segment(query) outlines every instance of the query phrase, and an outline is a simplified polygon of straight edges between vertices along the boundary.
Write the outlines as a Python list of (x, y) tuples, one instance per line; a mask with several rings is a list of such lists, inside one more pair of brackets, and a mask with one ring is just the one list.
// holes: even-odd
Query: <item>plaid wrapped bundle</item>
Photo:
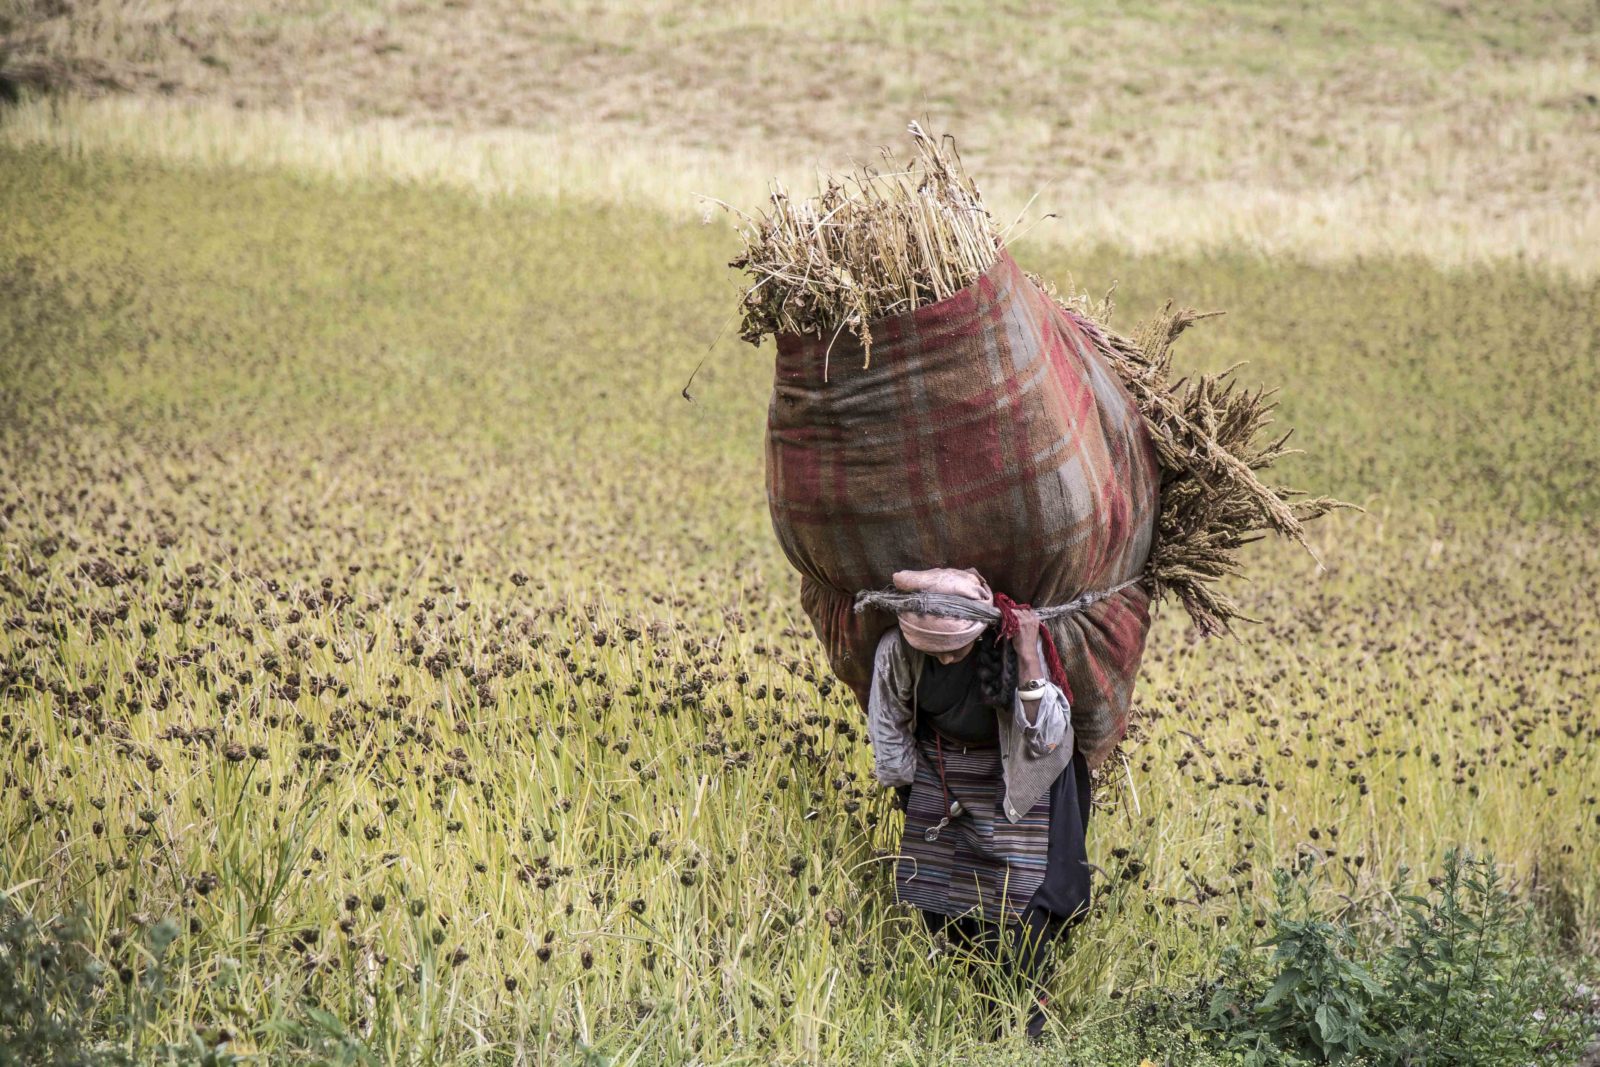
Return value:
[[(1094, 346), (1095, 333), (1039, 290), (1007, 254), (975, 283), (943, 301), (872, 323), (871, 362), (866, 367), (860, 345), (843, 333), (832, 342), (780, 334), (767, 441), (767, 489), (774, 527), (787, 557), (802, 575), (802, 602), (838, 675), (864, 704), (877, 640), (895, 619), (882, 611), (853, 612), (856, 592), (887, 587), (896, 569), (975, 566), (996, 591), (1041, 608), (1119, 584), (1140, 574), (1150, 549), (1157, 512), (1158, 467), (1141, 415)], [(1133, 586), (1076, 614), (1050, 623), (1070, 684), (1078, 745), (1092, 767), (1102, 761), (1124, 733), (1132, 690), (1149, 623), (1149, 595)]]

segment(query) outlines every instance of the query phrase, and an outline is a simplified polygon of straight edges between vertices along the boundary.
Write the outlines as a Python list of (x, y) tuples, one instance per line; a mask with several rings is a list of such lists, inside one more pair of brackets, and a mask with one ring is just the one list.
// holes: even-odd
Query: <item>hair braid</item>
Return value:
[(1015, 654), (1010, 642), (1000, 640), (994, 629), (989, 628), (980, 636), (973, 653), (981, 699), (987, 707), (1008, 707), (1017, 684), (1017, 664)]

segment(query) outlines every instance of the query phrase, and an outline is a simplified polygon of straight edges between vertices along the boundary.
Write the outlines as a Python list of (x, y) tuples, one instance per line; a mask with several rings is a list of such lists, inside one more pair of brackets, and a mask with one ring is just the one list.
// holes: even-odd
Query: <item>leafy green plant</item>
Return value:
[(1228, 1031), (1231, 1046), (1245, 1051), (1248, 1064), (1277, 1062), (1274, 1052), (1285, 1052), (1317, 1062), (1338, 1063), (1375, 1048), (1377, 1041), (1370, 1027), (1370, 1011), (1384, 989), (1361, 961), (1355, 933), (1350, 927), (1316, 915), (1312, 908), (1309, 887), (1285, 870), (1275, 872), (1275, 908), (1272, 914), (1273, 931), (1263, 946), (1272, 950), (1267, 970), (1272, 979), (1263, 996), (1256, 997), (1254, 988), (1219, 987), (1211, 999), (1210, 1016)]
[(84, 1029), (94, 991), (104, 982), (104, 967), (85, 949), (86, 931), (82, 918), (70, 915), (41, 925), (0, 896), (0, 1063), (27, 1063), (47, 1067), (75, 1067), (100, 1062), (92, 1058)]
[[(0, 895), (0, 1065), (21, 1064), (30, 1067), (125, 1067), (136, 1064), (188, 1065), (192, 1067), (221, 1067), (238, 1062), (230, 1052), (196, 1034), (178, 1045), (148, 1039), (169, 994), (167, 955), (180, 930), (170, 918), (153, 924), (137, 953), (145, 962), (140, 972), (126, 966), (115, 974), (93, 953), (88, 923), (76, 910), (40, 923)], [(106, 995), (118, 983), (127, 990), (120, 999)]]
[(1539, 942), (1533, 910), (1516, 906), (1495, 863), (1454, 852), (1447, 853), (1442, 874), (1429, 880), (1431, 894), (1397, 893), (1403, 907), (1402, 936), (1380, 960), (1384, 991), (1382, 1027), (1387, 1036), (1385, 1052), (1395, 1061), (1419, 1067), (1532, 1062), (1546, 1050), (1569, 1047), (1583, 1039), (1585, 1027), (1571, 1000), (1564, 976), (1551, 965)]
[(1314, 908), (1314, 880), (1283, 870), (1275, 872), (1275, 904), (1268, 917), (1270, 932), (1257, 948), (1270, 952), (1263, 964), (1237, 946), (1225, 954), (1208, 1002), (1207, 1019), (1215, 1040), (1252, 1067), (1281, 1064), (1369, 1062), (1441, 1067), (1558, 1063), (1576, 1054), (1594, 1029), (1569, 990), (1568, 980), (1541, 939), (1533, 909), (1515, 899), (1493, 861), (1452, 850), (1445, 855), (1442, 875), (1429, 879), (1429, 892), (1407, 892), (1403, 871), (1393, 897), (1401, 905), (1386, 936), (1365, 938), (1349, 919), (1323, 916)]

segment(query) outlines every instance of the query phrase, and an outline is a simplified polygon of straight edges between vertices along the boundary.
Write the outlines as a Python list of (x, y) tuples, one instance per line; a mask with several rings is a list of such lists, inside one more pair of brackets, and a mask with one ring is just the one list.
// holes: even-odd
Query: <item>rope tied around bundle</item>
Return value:
[[(864, 590), (856, 595), (854, 611), (859, 614), (873, 608), (895, 614), (907, 612), (980, 622), (995, 627), (1001, 640), (1012, 640), (1019, 631), (1017, 612), (1030, 609), (1030, 605), (1019, 603), (1003, 593), (995, 593), (993, 606), (959, 595), (930, 592), (905, 592), (890, 590)], [(1142, 578), (1135, 577), (1110, 588), (1083, 594), (1063, 604), (1034, 609), (1042, 622), (1049, 622), (1076, 614), (1138, 583)], [(1060, 688), (1070, 703), (1073, 697), (1054, 638), (1048, 627), (1041, 627), (1040, 632), (1052, 681)]]

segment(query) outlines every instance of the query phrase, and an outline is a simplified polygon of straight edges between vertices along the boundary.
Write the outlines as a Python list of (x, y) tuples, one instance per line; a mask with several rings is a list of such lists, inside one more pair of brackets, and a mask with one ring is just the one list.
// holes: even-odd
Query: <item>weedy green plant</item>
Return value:
[(1442, 874), (1428, 879), (1429, 890), (1419, 894), (1408, 887), (1404, 870), (1390, 898), (1400, 904), (1399, 914), (1351, 907), (1342, 918), (1323, 915), (1315, 908), (1305, 872), (1275, 871), (1275, 903), (1267, 915), (1271, 934), (1259, 944), (1271, 956), (1262, 962), (1237, 949), (1229, 950), (1209, 1001), (1208, 1019), (1223, 1048), (1241, 1053), (1247, 1067), (1284, 1064), (1365, 1062), (1440, 1067), (1521, 1067), (1528, 1064), (1564, 1065), (1573, 1062), (1597, 1032), (1594, 1006), (1576, 993), (1574, 976), (1557, 964), (1531, 905), (1514, 900), (1493, 860), (1452, 850), (1445, 854)]
[(1427, 893), (1397, 891), (1395, 898), (1404, 906), (1396, 941), (1377, 962), (1377, 976), (1385, 993), (1376, 1013), (1383, 1054), (1397, 1062), (1427, 1067), (1567, 1062), (1597, 1035), (1593, 1006), (1574, 993), (1573, 976), (1554, 964), (1549, 935), (1535, 910), (1514, 900), (1497, 865), (1490, 859), (1450, 851), (1440, 875), (1429, 878)]
[[(112, 970), (95, 955), (92, 927), (83, 915), (73, 910), (42, 923), (18, 910), (6, 894), (0, 894), (0, 1063), (38, 1067), (130, 1067), (149, 1064), (176, 1067), (229, 1067), (239, 1061), (219, 1045), (217, 1035), (193, 1034), (187, 1042), (172, 1044), (153, 1038), (170, 992), (167, 986), (169, 952), (180, 931), (170, 918), (154, 923), (138, 943), (136, 957)], [(113, 1010), (105, 1010), (107, 985), (120, 986), (126, 993)]]
[(106, 978), (105, 969), (86, 947), (87, 925), (80, 916), (63, 916), (43, 926), (17, 910), (7, 897), (0, 896), (0, 1063), (33, 1063), (45, 1067), (77, 1067), (94, 1063), (87, 1030), (96, 992)]
[(1228, 1037), (1228, 1046), (1244, 1051), (1251, 1067), (1286, 1061), (1341, 1062), (1376, 1050), (1369, 1015), (1384, 989), (1361, 958), (1356, 933), (1350, 926), (1319, 916), (1312, 910), (1309, 893), (1284, 870), (1275, 871), (1276, 906), (1270, 914), (1271, 934), (1261, 945), (1271, 951), (1259, 984), (1251, 980), (1253, 970), (1237, 950), (1224, 960), (1226, 978), (1211, 997), (1210, 1018)]

